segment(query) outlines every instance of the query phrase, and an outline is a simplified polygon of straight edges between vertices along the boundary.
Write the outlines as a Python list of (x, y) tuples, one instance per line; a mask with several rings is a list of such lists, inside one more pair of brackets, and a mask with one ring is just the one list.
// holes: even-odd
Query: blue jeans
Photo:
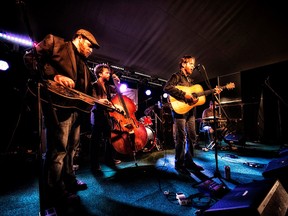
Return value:
[(214, 131), (211, 126), (205, 125), (207, 126), (203, 126), (203, 130), (204, 130), (208, 137), (209, 143), (213, 141), (214, 139), (213, 133)]
[(196, 138), (195, 115), (194, 117), (193, 115), (186, 118), (182, 118), (180, 119), (176, 118), (175, 120), (176, 128), (176, 134), (175, 155), (175, 165), (183, 166), (184, 165), (193, 161), (193, 153), (194, 155), (193, 148), (193, 144), (195, 144), (196, 140)]
[(48, 188), (57, 193), (62, 193), (65, 189), (65, 185), (71, 184), (75, 183), (76, 179), (73, 169), (73, 159), (75, 155), (77, 149), (80, 143), (80, 121), (78, 112), (71, 112), (67, 109), (62, 112), (61, 111), (57, 112), (58, 124), (54, 121), (53, 116), (45, 116), (46, 136), (46, 144), (47, 148), (46, 153), (45, 164), (46, 176), (47, 184)]

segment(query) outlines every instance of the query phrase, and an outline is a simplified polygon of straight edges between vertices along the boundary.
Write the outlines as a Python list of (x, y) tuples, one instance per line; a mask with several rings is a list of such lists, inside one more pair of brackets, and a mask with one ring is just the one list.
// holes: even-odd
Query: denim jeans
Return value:
[(203, 130), (204, 130), (208, 137), (209, 143), (213, 141), (214, 139), (213, 133), (214, 131), (211, 126), (203, 126)]
[(57, 112), (58, 124), (53, 119), (51, 116), (45, 118), (47, 148), (46, 152), (45, 163), (47, 186), (54, 191), (61, 193), (65, 188), (65, 184), (72, 184), (76, 181), (76, 177), (73, 170), (73, 159), (75, 155), (77, 149), (80, 143), (80, 128), (79, 113), (76, 111), (69, 112), (68, 108), (65, 112)]
[(179, 119), (177, 118), (175, 119), (176, 129), (176, 134), (175, 155), (175, 165), (183, 166), (186, 163), (191, 163), (193, 160), (193, 153), (194, 155), (193, 148), (193, 144), (195, 144), (196, 140), (196, 138), (195, 115), (194, 117), (193, 115), (186, 118), (187, 119), (183, 118)]

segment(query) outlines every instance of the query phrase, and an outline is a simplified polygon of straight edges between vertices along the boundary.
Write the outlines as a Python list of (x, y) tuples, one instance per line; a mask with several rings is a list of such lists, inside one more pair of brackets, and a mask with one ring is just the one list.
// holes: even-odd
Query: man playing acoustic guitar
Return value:
[[(190, 107), (186, 111), (182, 111), (185, 109), (179, 109), (179, 112), (177, 114), (177, 109), (172, 104), (172, 109), (175, 125), (176, 134), (175, 153), (175, 169), (183, 173), (187, 173), (187, 169), (196, 172), (203, 171), (204, 169), (193, 161), (193, 146), (196, 142), (195, 112), (195, 108), (193, 105), (198, 104), (199, 98), (194, 96), (189, 92), (185, 92), (185, 87), (188, 88), (194, 86), (194, 81), (190, 78), (192, 74), (195, 67), (195, 58), (191, 56), (187, 55), (181, 58), (179, 62), (179, 71), (171, 75), (170, 79), (169, 79), (164, 87), (164, 91), (169, 94), (170, 99), (174, 99), (181, 102), (180, 103), (186, 104)], [(215, 93), (220, 93), (223, 89), (215, 88)]]

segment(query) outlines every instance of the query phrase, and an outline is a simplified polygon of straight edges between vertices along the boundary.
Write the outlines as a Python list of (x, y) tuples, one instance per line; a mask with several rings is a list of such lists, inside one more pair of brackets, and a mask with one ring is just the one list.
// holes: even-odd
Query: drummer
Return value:
[[(209, 147), (214, 141), (214, 120), (213, 101), (210, 101), (209, 103), (209, 107), (205, 109), (204, 110), (202, 113), (202, 130), (203, 130), (207, 133), (209, 141)], [(216, 130), (217, 128), (217, 135), (220, 135), (221, 133), (225, 128), (225, 127), (226, 126), (218, 124)], [(218, 109), (215, 109), (215, 115), (217, 119), (220, 119), (220, 117)], [(215, 104), (215, 108), (218, 108), (219, 105), (216, 101)], [(210, 119), (213, 121), (208, 120), (206, 119)], [(220, 136), (216, 137), (219, 138), (219, 137)]]

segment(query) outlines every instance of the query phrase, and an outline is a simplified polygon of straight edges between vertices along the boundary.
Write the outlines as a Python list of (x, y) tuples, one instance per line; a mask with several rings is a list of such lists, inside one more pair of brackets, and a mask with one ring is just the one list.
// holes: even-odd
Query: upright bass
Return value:
[(143, 149), (147, 142), (148, 138), (147, 132), (144, 124), (138, 122), (135, 116), (136, 106), (132, 100), (128, 97), (122, 94), (118, 88), (118, 84), (114, 78), (115, 74), (112, 75), (114, 84), (116, 88), (118, 94), (113, 97), (111, 101), (114, 105), (118, 105), (123, 106), (124, 114), (120, 114), (116, 112), (110, 112), (110, 115), (113, 119), (113, 129), (111, 134), (111, 138), (112, 144), (116, 151), (122, 154), (134, 154), (139, 151)]

